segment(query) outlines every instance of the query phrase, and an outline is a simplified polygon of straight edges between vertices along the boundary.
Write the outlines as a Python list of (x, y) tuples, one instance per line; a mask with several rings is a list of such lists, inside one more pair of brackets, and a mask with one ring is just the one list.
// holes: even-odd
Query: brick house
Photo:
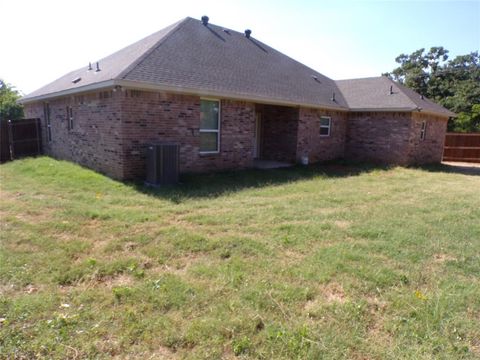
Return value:
[(385, 77), (334, 81), (253, 38), (249, 29), (242, 33), (208, 23), (208, 18), (203, 16), (202, 21), (186, 18), (97, 62), (70, 73), (22, 98), (26, 116), (42, 118), (44, 152), (54, 157), (73, 161), (117, 179), (140, 179), (145, 177), (145, 151), (147, 144), (156, 141), (174, 142), (180, 145), (180, 172), (202, 172), (253, 167), (256, 159), (287, 162), (318, 162), (340, 158), (406, 165), (441, 161), (447, 119), (455, 114)]

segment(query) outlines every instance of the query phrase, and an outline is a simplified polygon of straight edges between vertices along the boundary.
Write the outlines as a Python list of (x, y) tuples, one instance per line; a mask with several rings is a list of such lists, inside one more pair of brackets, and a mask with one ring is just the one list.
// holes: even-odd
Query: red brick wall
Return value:
[[(42, 139), (44, 146), (44, 153), (56, 158), (70, 160), (115, 178), (123, 179), (123, 163), (121, 147), (121, 111), (120, 107), (121, 93), (109, 91), (107, 98), (100, 98), (100, 93), (91, 93), (87, 95), (73, 97), (66, 97), (49, 100), (52, 141), (48, 143), (47, 138), (46, 124), (43, 111), (43, 103), (39, 102), (25, 105), (25, 117), (39, 117), (42, 121)], [(67, 106), (73, 107), (74, 126), (72, 130), (68, 130), (66, 111)]]
[(180, 172), (201, 172), (218, 170), (246, 168), (253, 166), (253, 154), (255, 115), (253, 103), (225, 100), (221, 100), (220, 149), (219, 154), (199, 154), (200, 97), (194, 96), (168, 94), (161, 92), (137, 92), (125, 91), (124, 101), (122, 105), (124, 158), (125, 162), (125, 178), (143, 178), (145, 171), (145, 151), (147, 143), (155, 141), (180, 143)]
[[(267, 105), (260, 105), (249, 102), (221, 100), (221, 111), (220, 150), (218, 154), (199, 154), (200, 97), (141, 91), (119, 90), (61, 98), (49, 101), (51, 118), (52, 141), (48, 143), (42, 101), (25, 105), (25, 116), (42, 118), (42, 134), (45, 153), (54, 157), (73, 161), (118, 179), (143, 179), (145, 175), (145, 152), (147, 144), (154, 141), (175, 142), (180, 144), (180, 172), (205, 172), (218, 170), (247, 168), (252, 166), (255, 131), (255, 111), (261, 111), (263, 125), (262, 148), (262, 158), (285, 161), (297, 161), (308, 154), (310, 163), (344, 157), (355, 160), (400, 164), (439, 162), (442, 156), (447, 119), (419, 113), (371, 112), (351, 113)], [(332, 117), (331, 134), (328, 138), (319, 136), (321, 115)], [(66, 106), (73, 107), (74, 130), (68, 130)], [(427, 121), (426, 140), (420, 141), (421, 122)]]
[(350, 160), (359, 161), (365, 161), (394, 164), (408, 164), (408, 152), (410, 136), (410, 129), (411, 113), (401, 112), (353, 112), (348, 114), (348, 122), (346, 142), (346, 158)]
[(299, 109), (291, 107), (267, 105), (256, 105), (256, 111), (261, 113), (262, 125), (261, 148), (260, 158), (266, 160), (270, 160), (292, 162), (296, 162), (296, 149), (299, 113)]
[[(297, 160), (300, 161), (303, 156), (308, 156), (310, 163), (317, 162), (326, 161), (334, 159), (343, 158), (345, 153), (345, 141), (347, 126), (347, 114), (342, 112), (323, 110), (319, 110), (307, 108), (300, 108), (300, 112), (298, 130), (297, 155)], [(331, 117), (330, 136), (320, 136), (320, 116), (327, 116)]]
[[(441, 161), (446, 130), (447, 118), (416, 112), (411, 113), (405, 112), (353, 112), (348, 115), (348, 124), (346, 148), (346, 157), (351, 160), (368, 161), (391, 164), (409, 165), (414, 164), (437, 163)], [(420, 140), (421, 121), (427, 121), (426, 140)]]
[[(410, 143), (408, 155), (408, 160), (409, 164), (420, 164), (437, 163), (441, 162), (443, 153), (448, 118), (422, 113), (413, 113), (410, 131)], [(424, 120), (426, 123), (426, 132), (425, 139), (421, 141), (420, 136), (422, 124)]]

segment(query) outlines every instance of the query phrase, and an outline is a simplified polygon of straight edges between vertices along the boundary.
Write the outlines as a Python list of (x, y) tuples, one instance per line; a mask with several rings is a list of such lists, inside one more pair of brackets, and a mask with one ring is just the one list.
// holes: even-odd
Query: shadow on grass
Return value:
[(354, 176), (375, 170), (386, 170), (390, 168), (386, 166), (370, 165), (365, 164), (359, 165), (351, 165), (338, 162), (333, 163), (304, 166), (299, 165), (287, 168), (263, 170), (254, 169), (206, 174), (193, 174), (181, 176), (180, 185), (158, 188), (149, 187), (140, 182), (132, 184), (136, 190), (145, 194), (162, 198), (167, 199), (175, 203), (180, 203), (184, 200), (190, 198), (208, 198), (217, 197), (229, 193), (233, 193), (247, 189), (253, 189), (273, 185), (279, 185), (318, 177), (329, 178), (338, 178)]
[(417, 168), (430, 172), (437, 172), (452, 173), (468, 175), (473, 175), (480, 176), (480, 163), (464, 163), (446, 162), (446, 163), (427, 165), (421, 166)]

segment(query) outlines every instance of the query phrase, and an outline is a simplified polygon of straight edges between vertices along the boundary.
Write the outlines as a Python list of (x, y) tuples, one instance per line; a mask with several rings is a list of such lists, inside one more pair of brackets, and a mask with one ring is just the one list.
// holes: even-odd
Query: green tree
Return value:
[(450, 127), (449, 131), (460, 132), (480, 132), (480, 104), (474, 104), (469, 112), (460, 112), (457, 118)]
[(5, 80), (0, 79), (0, 119), (17, 120), (23, 118), (23, 105), (17, 104), (17, 100), (21, 97), (20, 93), (12, 86), (4, 81)]
[(449, 131), (479, 131), (477, 124), (476, 105), (480, 104), (480, 57), (478, 52), (458, 56), (450, 61), (448, 57), (449, 51), (442, 47), (432, 47), (428, 52), (422, 48), (409, 55), (401, 54), (394, 60), (401, 65), (389, 73), (384, 74), (442, 105), (448, 109), (460, 115), (449, 122)]

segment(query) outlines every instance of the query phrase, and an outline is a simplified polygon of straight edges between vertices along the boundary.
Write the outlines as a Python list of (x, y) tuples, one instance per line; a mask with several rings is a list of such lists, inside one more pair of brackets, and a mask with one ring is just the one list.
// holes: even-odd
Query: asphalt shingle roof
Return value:
[[(412, 90), (384, 76), (374, 77), (357, 79), (341, 80), (335, 81), (347, 102), (348, 106), (351, 110), (393, 110), (395, 109), (408, 111), (419, 110), (442, 114), (446, 116), (455, 116), (455, 114)], [(392, 93), (389, 92), (392, 87)]]
[[(139, 86), (174, 88), (183, 92), (201, 92), (250, 100), (342, 109), (362, 110), (391, 109), (410, 111), (418, 108), (450, 116), (454, 114), (427, 99), (421, 99), (418, 94), (384, 77), (335, 81), (285, 55), (252, 37), (248, 38), (242, 33), (213, 24), (203, 25), (201, 21), (187, 17), (99, 61), (100, 72), (95, 71), (96, 63), (92, 64), (93, 70), (87, 70), (87, 66), (71, 72), (22, 98), (22, 102), (34, 101), (38, 99), (58, 96), (67, 91), (71, 93), (86, 91), (92, 86), (110, 81), (125, 81)], [(390, 85), (394, 87), (394, 94), (389, 94)], [(77, 83), (72, 81), (81, 78)]]
[[(74, 89), (109, 80), (127, 80), (152, 85), (171, 86), (184, 89), (201, 89), (221, 94), (242, 96), (246, 99), (253, 98), (342, 109), (346, 109), (346, 103), (333, 80), (277, 51), (252, 37), (248, 38), (242, 33), (211, 24), (204, 26), (200, 20), (187, 18), (162, 30), (99, 61), (101, 71), (95, 73), (95, 63), (92, 70), (88, 72), (86, 67), (72, 72), (24, 97), (23, 101), (33, 98), (70, 89)], [(80, 81), (74, 84), (72, 80), (79, 77)], [(335, 91), (335, 101), (330, 100)]]

